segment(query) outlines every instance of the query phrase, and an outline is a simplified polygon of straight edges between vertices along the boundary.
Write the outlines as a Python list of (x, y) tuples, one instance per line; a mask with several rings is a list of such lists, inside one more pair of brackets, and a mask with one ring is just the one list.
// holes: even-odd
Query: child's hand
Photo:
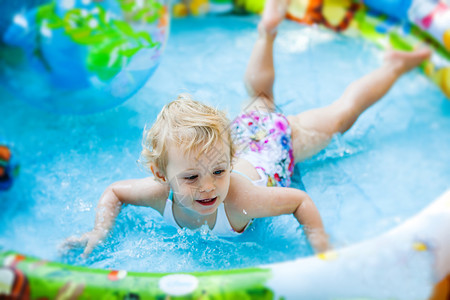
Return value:
[(67, 249), (85, 247), (85, 249), (81, 256), (84, 258), (87, 258), (93, 250), (104, 238), (105, 234), (98, 230), (93, 230), (86, 233), (79, 237), (74, 236), (70, 237), (63, 243), (62, 248), (69, 248)]

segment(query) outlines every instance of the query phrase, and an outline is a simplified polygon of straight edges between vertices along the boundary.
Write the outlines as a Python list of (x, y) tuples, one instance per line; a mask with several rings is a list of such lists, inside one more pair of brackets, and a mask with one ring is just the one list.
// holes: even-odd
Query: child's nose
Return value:
[(210, 192), (214, 190), (215, 190), (216, 186), (215, 188), (214, 180), (211, 178), (204, 178), (200, 191), (201, 192)]
[(209, 187), (207, 188), (203, 187), (200, 191), (200, 192), (205, 193), (211, 192), (215, 190), (215, 187), (211, 186), (213, 187)]

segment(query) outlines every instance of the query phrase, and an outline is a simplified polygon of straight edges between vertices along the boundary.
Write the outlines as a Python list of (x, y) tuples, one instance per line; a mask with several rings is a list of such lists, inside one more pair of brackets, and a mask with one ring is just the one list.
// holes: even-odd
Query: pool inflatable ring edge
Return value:
[[(288, 299), (296, 299), (303, 294), (310, 299), (324, 299), (333, 298), (348, 299), (364, 297), (377, 298), (405, 298), (405, 288), (428, 282), (429, 287), (421, 288), (418, 296), (416, 291), (410, 291), (420, 298), (426, 299), (432, 294), (432, 285), (445, 281), (450, 271), (450, 189), (419, 213), (393, 229), (379, 236), (348, 247), (297, 260), (245, 269), (184, 273), (144, 273), (115, 270), (101, 270), (44, 261), (11, 252), (0, 252), (0, 295), (9, 295), (16, 299), (56, 298), (61, 295), (93, 298), (109, 296), (120, 299), (164, 299), (168, 296), (176, 296), (185, 299), (207, 299), (211, 296), (233, 299), (273, 299), (281, 297)], [(410, 276), (411, 270), (420, 269), (422, 274), (415, 279)]]

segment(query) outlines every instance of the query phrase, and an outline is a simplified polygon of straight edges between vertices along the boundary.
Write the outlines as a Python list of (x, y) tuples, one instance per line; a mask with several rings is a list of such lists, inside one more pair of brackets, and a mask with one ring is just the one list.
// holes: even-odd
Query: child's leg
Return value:
[(258, 39), (255, 44), (249, 61), (245, 75), (245, 83), (248, 92), (253, 101), (246, 109), (266, 109), (273, 110), (274, 106), (273, 101), (274, 68), (273, 63), (273, 43), (276, 36), (276, 29), (278, 24), (285, 18), (288, 0), (267, 0), (261, 20), (258, 26)]
[(430, 53), (430, 49), (420, 49), (413, 52), (402, 52), (396, 51), (388, 52), (381, 67), (350, 84), (341, 97), (330, 105), (322, 108), (307, 111), (295, 116), (289, 116), (288, 118), (292, 128), (292, 135), (294, 154), (297, 163), (315, 154), (327, 146), (330, 140), (335, 133), (343, 133), (349, 129), (357, 119), (361, 113), (384, 96), (395, 82), (401, 75), (417, 66), (425, 59), (429, 57)]

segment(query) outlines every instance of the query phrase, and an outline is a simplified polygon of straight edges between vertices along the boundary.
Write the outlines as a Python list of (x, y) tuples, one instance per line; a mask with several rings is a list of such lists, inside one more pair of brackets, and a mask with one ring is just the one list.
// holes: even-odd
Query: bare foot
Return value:
[(267, 32), (265, 33), (274, 34), (277, 27), (285, 17), (290, 0), (266, 0), (266, 1), (261, 21), (259, 26), (260, 30)]
[(428, 48), (420, 48), (411, 52), (397, 51), (390, 51), (386, 53), (385, 58), (385, 63), (389, 64), (401, 73), (407, 72), (416, 67), (426, 59), (430, 57), (432, 51)]

